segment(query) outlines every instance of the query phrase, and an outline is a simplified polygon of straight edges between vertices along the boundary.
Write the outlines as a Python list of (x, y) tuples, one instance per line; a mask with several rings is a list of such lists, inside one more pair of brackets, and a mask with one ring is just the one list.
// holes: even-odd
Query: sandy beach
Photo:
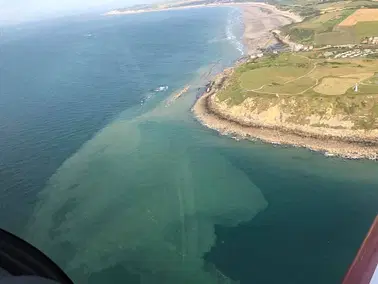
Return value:
[(286, 11), (280, 11), (274, 6), (262, 3), (253, 3), (251, 4), (238, 4), (237, 6), (242, 8), (243, 12), (244, 26), (244, 33), (243, 40), (249, 55), (256, 53), (258, 49), (266, 47), (276, 42), (276, 40), (270, 31), (291, 23), (301, 21), (302, 19), (294, 14)]

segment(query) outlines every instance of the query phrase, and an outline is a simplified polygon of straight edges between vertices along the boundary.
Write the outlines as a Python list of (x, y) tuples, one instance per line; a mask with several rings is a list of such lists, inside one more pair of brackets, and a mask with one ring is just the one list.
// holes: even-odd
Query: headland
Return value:
[[(325, 45), (306, 39), (301, 42), (295, 41), (295, 27), (307, 27), (310, 22), (319, 22), (319, 17), (330, 18), (334, 34), (340, 33), (338, 24), (346, 21), (346, 17), (353, 16), (351, 11), (337, 12), (337, 21), (331, 17), (334, 13), (329, 16), (325, 13), (307, 18), (302, 22), (293, 21), (288, 26), (284, 19), (273, 28), (270, 23), (281, 14), (262, 10), (253, 13), (269, 13), (259, 18), (267, 25), (256, 28), (255, 16), (249, 16), (250, 8), (245, 8), (244, 12), (245, 30), (244, 40), (251, 35), (250, 46), (246, 44), (250, 55), (244, 62), (225, 70), (211, 81), (203, 95), (198, 99), (192, 109), (196, 118), (204, 125), (226, 135), (231, 135), (237, 138), (256, 139), (275, 144), (284, 144), (307, 148), (324, 153), (328, 156), (337, 156), (353, 159), (378, 159), (378, 64), (378, 46), (372, 46), (371, 42), (363, 43), (361, 38), (361, 43)], [(289, 49), (285, 52), (269, 52), (259, 45), (267, 36), (264, 31), (275, 35), (276, 39), (285, 38), (292, 46), (286, 43)], [(278, 38), (273, 29), (279, 30), (282, 34)], [(256, 33), (249, 35), (250, 29), (254, 29)], [(368, 39), (374, 38), (375, 34), (371, 34)], [(373, 25), (377, 23), (369, 21)], [(325, 36), (319, 32), (320, 36)]]

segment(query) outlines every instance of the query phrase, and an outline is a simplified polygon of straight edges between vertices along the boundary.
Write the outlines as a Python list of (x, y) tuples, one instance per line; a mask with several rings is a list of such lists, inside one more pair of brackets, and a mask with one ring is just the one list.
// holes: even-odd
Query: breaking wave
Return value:
[(226, 28), (225, 34), (226, 33), (227, 40), (229, 40), (234, 47), (242, 54), (240, 55), (244, 55), (244, 46), (241, 40), (242, 36), (243, 24), (242, 19), (242, 15), (238, 9), (232, 9), (229, 14), (228, 16)]

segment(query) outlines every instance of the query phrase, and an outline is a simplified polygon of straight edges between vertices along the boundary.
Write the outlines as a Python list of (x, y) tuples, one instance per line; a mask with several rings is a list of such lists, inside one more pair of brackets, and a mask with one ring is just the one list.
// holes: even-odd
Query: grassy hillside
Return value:
[[(310, 123), (309, 117), (315, 115), (319, 117), (326, 116), (330, 119), (333, 115), (339, 115), (353, 123), (355, 128), (368, 130), (378, 128), (378, 75), (377, 71), (378, 61), (373, 59), (346, 59), (342, 60), (330, 59), (319, 59), (315, 52), (309, 55), (303, 54), (282, 54), (265, 58), (255, 62), (250, 62), (238, 67), (217, 96), (219, 100), (225, 102), (230, 106), (239, 105), (247, 102), (251, 111), (263, 112), (277, 105), (282, 110), (290, 115), (290, 121), (295, 123), (304, 124)], [(360, 85), (357, 93), (353, 88), (356, 83)]]

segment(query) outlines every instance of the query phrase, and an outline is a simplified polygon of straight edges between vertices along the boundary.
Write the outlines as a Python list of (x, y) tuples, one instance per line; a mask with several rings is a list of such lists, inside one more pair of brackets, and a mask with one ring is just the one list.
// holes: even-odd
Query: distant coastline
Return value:
[(281, 26), (289, 24), (293, 22), (301, 22), (304, 18), (289, 11), (283, 11), (272, 5), (264, 3), (254, 2), (244, 2), (242, 3), (235, 2), (231, 3), (225, 3), (203, 4), (174, 7), (156, 8), (150, 8), (130, 9), (124, 10), (118, 9), (110, 11), (103, 15), (107, 16), (126, 15), (166, 11), (183, 10), (187, 9), (221, 7), (237, 7), (242, 9), (244, 21), (244, 31), (243, 42), (247, 49), (249, 55), (258, 53), (259, 48), (263, 47), (268, 43), (276, 40), (270, 31)]
[(159, 8), (152, 8), (132, 9), (126, 10), (116, 9), (105, 13), (104, 15), (108, 16), (115, 15), (121, 15), (136, 14), (154, 12), (165, 11), (178, 10), (198, 8), (211, 7), (256, 7), (265, 8), (283, 16), (290, 18), (297, 22), (302, 20), (302, 18), (295, 14), (288, 11), (283, 11), (279, 10), (274, 6), (266, 3), (248, 2), (238, 3), (234, 3), (223, 3), (207, 4), (191, 5), (175, 7)]

